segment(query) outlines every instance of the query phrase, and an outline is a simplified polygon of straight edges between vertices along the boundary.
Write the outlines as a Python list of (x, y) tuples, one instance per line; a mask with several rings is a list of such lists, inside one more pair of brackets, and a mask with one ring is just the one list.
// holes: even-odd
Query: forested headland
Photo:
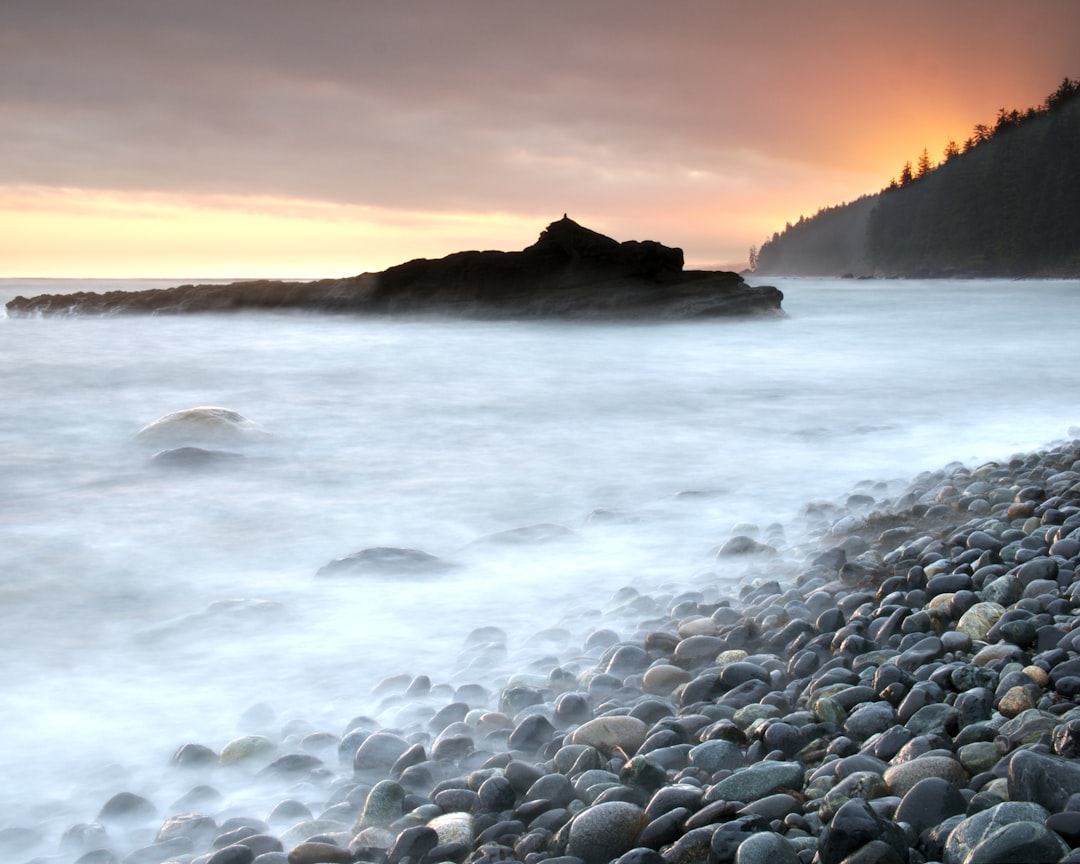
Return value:
[(824, 208), (813, 216), (788, 225), (750, 253), (751, 268), (755, 273), (819, 276), (1080, 276), (1080, 81), (1067, 79), (1038, 106), (1025, 111), (1000, 109), (994, 125), (978, 124), (964, 142), (948, 141), (941, 161), (935, 164), (925, 149), (914, 163), (905, 163), (898, 176), (879, 192), (842, 205)]

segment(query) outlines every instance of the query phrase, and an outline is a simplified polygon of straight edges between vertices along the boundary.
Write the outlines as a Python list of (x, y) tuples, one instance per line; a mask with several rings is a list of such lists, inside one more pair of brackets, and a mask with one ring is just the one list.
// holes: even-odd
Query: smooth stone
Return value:
[(686, 807), (677, 807), (654, 817), (646, 816), (648, 823), (639, 835), (636, 841), (641, 847), (658, 850), (677, 841), (684, 832), (685, 821), (692, 812)]
[(712, 662), (727, 646), (726, 640), (718, 636), (700, 635), (695, 635), (680, 640), (675, 649), (672, 660), (675, 664), (687, 669), (692, 669)]
[(1014, 574), (1005, 574), (984, 584), (982, 591), (984, 597), (988, 601), (1005, 607), (1009, 607), (1016, 603), (1023, 595), (1024, 586)]
[(969, 778), (961, 763), (951, 756), (924, 755), (910, 761), (892, 766), (884, 772), (884, 780), (890, 794), (902, 797), (921, 780), (931, 777), (937, 777), (945, 780), (958, 788), (964, 787), (968, 782)]
[(191, 839), (187, 837), (173, 837), (173, 838), (138, 848), (133, 851), (123, 858), (121, 864), (159, 864), (177, 856), (189, 854), (193, 851), (194, 845)]
[(798, 864), (799, 858), (793, 846), (784, 836), (771, 832), (760, 832), (745, 839), (738, 848), (735, 859), (735, 864)]
[(642, 808), (626, 802), (609, 802), (594, 805), (580, 812), (570, 825), (566, 850), (566, 854), (577, 857), (587, 864), (604, 864), (624, 854), (635, 847), (637, 838), (647, 823)]
[(855, 741), (862, 742), (874, 735), (892, 728), (897, 721), (895, 709), (886, 702), (872, 702), (859, 707), (849, 715), (843, 726), (845, 733)]
[(643, 673), (649, 667), (651, 659), (644, 649), (636, 645), (621, 645), (612, 655), (605, 669), (606, 673), (622, 677), (636, 673)]
[(162, 825), (155, 838), (155, 842), (159, 842), (179, 836), (189, 837), (196, 845), (212, 840), (218, 833), (218, 826), (213, 818), (200, 814), (186, 813), (169, 816)]
[(516, 793), (511, 783), (505, 776), (495, 775), (484, 780), (477, 792), (481, 809), (489, 811), (498, 812), (512, 808), (516, 799)]
[(348, 826), (340, 822), (322, 819), (312, 819), (295, 824), (282, 833), (279, 838), (284, 848), (294, 847), (306, 841), (326, 835), (332, 835), (348, 833)]
[(688, 831), (677, 841), (662, 852), (662, 856), (666, 864), (700, 864), (709, 860), (711, 852), (711, 844), (713, 837), (717, 830), (717, 825), (711, 825), (694, 828)]
[(1036, 581), (1055, 581), (1059, 571), (1059, 565), (1057, 560), (1051, 557), (1040, 557), (1027, 562), (1018, 567), (1015, 572), (1016, 577), (1025, 587)]
[(384, 774), (390, 770), (396, 762), (411, 746), (404, 738), (389, 732), (380, 731), (372, 734), (359, 746), (354, 757), (354, 769), (359, 772), (379, 772)]
[(700, 807), (703, 791), (700, 787), (686, 784), (676, 784), (665, 786), (657, 790), (650, 799), (644, 810), (647, 819), (654, 819), (664, 813), (679, 808), (685, 808), (692, 812)]
[(238, 841), (237, 845), (245, 846), (252, 850), (256, 857), (267, 852), (279, 852), (284, 850), (280, 840), (273, 835), (262, 833), (258, 833), (244, 838)]
[(200, 406), (170, 413), (156, 419), (139, 430), (135, 436), (138, 440), (156, 445), (169, 444), (177, 445), (197, 443), (240, 443), (265, 439), (270, 435), (263, 427), (233, 410), (215, 406)]
[(453, 812), (432, 818), (426, 825), (437, 833), (438, 846), (453, 843), (472, 844), (475, 838), (474, 819), (470, 814), (463, 812)]
[(1017, 861), (1026, 862), (1058, 861), (1069, 852), (1069, 847), (1058, 835), (1042, 824), (1030, 821), (1019, 821), (1002, 827), (987, 836), (973, 848), (964, 860), (964, 864), (1012, 864)]
[(277, 827), (288, 827), (298, 822), (311, 819), (313, 814), (305, 804), (295, 799), (288, 799), (278, 803), (271, 811), (268, 817), (269, 823)]
[(470, 813), (477, 809), (479, 802), (479, 797), (476, 792), (468, 789), (448, 788), (437, 792), (433, 798), (435, 804), (447, 813)]
[(298, 779), (303, 779), (312, 771), (323, 767), (323, 761), (312, 755), (304, 753), (287, 753), (277, 758), (259, 772), (259, 776), (275, 775), (279, 777)]
[(756, 680), (766, 683), (770, 683), (770, 677), (768, 671), (757, 664), (743, 660), (729, 663), (723, 666), (720, 673), (721, 684), (726, 688), (731, 689), (750, 680)]
[(642, 683), (643, 688), (646, 692), (661, 695), (668, 695), (679, 686), (689, 681), (691, 676), (686, 670), (674, 665), (663, 664), (651, 667), (644, 673)]
[(555, 773), (543, 775), (533, 783), (527, 791), (524, 800), (528, 802), (537, 801), (548, 801), (550, 807), (561, 808), (568, 806), (577, 796), (575, 788), (571, 782), (565, 775)]
[(925, 705), (908, 718), (905, 726), (913, 735), (950, 734), (957, 730), (959, 721), (959, 713), (955, 707), (942, 703), (934, 703)]
[[(209, 855), (205, 860), (205, 864), (252, 864), (257, 856), (255, 850), (248, 846), (241, 844), (233, 844), (220, 849)], [(266, 850), (272, 852), (278, 852), (282, 850)]]
[(991, 770), (1001, 758), (1001, 753), (996, 744), (988, 741), (981, 741), (963, 745), (957, 751), (957, 756), (963, 768), (972, 775)]
[(635, 753), (647, 737), (648, 727), (643, 721), (634, 717), (614, 715), (597, 717), (582, 724), (570, 736), (569, 743), (590, 745), (601, 752), (609, 755), (616, 749), (620, 749), (628, 755)]
[(1048, 817), (1045, 823), (1046, 827), (1053, 831), (1060, 836), (1073, 848), (1080, 846), (1080, 811), (1069, 810), (1053, 814)]
[(894, 822), (908, 822), (918, 835), (949, 817), (966, 813), (967, 801), (954, 785), (939, 777), (927, 777), (914, 784), (902, 798), (894, 814)]
[(516, 726), (510, 734), (507, 744), (511, 749), (531, 752), (535, 751), (551, 741), (556, 732), (555, 728), (549, 720), (541, 714), (534, 714), (526, 717)]
[(1015, 717), (1026, 711), (1037, 708), (1038, 700), (1025, 686), (1013, 686), (1003, 694), (998, 704), (998, 709), (1002, 715), (1008, 718)]
[(840, 864), (850, 855), (871, 842), (882, 841), (906, 862), (908, 847), (903, 832), (898, 826), (882, 817), (864, 799), (852, 799), (842, 806), (821, 833), (818, 844), (818, 858), (821, 864)]
[(1023, 657), (1023, 652), (1017, 646), (1007, 643), (998, 643), (984, 646), (970, 659), (975, 666), (986, 666), (1001, 660), (1011, 661), (1015, 660), (1020, 661)]
[[(397, 864), (405, 859), (415, 862), (420, 860), (440, 843), (437, 832), (426, 825), (416, 825), (406, 828), (398, 835), (393, 844), (387, 852), (387, 861), (391, 864)], [(353, 860), (348, 850), (343, 850), (350, 855), (345, 860), (345, 864), (349, 864)]]
[(791, 794), (783, 793), (777, 793), (749, 803), (739, 811), (739, 815), (758, 815), (770, 821), (778, 819), (783, 820), (788, 814), (798, 812), (801, 808), (800, 800)]
[(1059, 811), (1065, 808), (1071, 795), (1080, 793), (1080, 763), (1058, 757), (1041, 754), (1028, 750), (1020, 750), (1010, 758), (1007, 777), (1009, 799), (1017, 801), (1028, 801), (1035, 802), (1050, 811)]
[[(975, 814), (961, 821), (949, 835), (944, 847), (943, 864), (968, 864), (968, 857), (983, 841), (1005, 826), (1021, 822), (1036, 822), (1040, 824), (1050, 815), (1045, 809), (1037, 804), (1024, 801), (1007, 801)], [(1023, 861), (1038, 860), (1020, 856)], [(1050, 860), (1057, 860), (1060, 854)]]
[(739, 848), (745, 840), (759, 832), (768, 830), (769, 825), (768, 821), (759, 816), (751, 814), (738, 816), (731, 820), (720, 825), (712, 836), (710, 845), (711, 853), (708, 860), (714, 864), (733, 864)]
[(999, 551), (1004, 545), (1000, 539), (985, 531), (977, 530), (972, 532), (967, 538), (966, 544), (967, 548), (972, 549)]
[(995, 602), (978, 602), (962, 614), (954, 629), (964, 634), (974, 641), (984, 641), (990, 629), (1006, 611), (1004, 606)]
[(625, 853), (616, 860), (614, 864), (664, 864), (664, 858), (656, 850), (649, 848), (637, 847)]
[(796, 762), (765, 761), (737, 770), (728, 777), (721, 780), (706, 791), (704, 802), (709, 803), (720, 800), (751, 802), (788, 789), (801, 790), (803, 783), (803, 770), (801, 764)]
[(368, 792), (361, 814), (354, 827), (354, 832), (359, 832), (370, 827), (385, 827), (402, 816), (405, 791), (402, 785), (392, 780), (381, 780)]
[(825, 794), (818, 811), (823, 821), (828, 821), (847, 801), (857, 798), (868, 800), (884, 796), (887, 792), (886, 784), (881, 775), (867, 771), (858, 771), (844, 778)]
[(131, 824), (144, 823), (157, 818), (157, 808), (147, 798), (128, 792), (122, 792), (114, 795), (103, 805), (97, 816), (96, 822), (106, 823)]
[(1071, 719), (1055, 728), (1052, 733), (1051, 748), (1054, 754), (1068, 758), (1074, 758), (1080, 754), (1080, 718)]

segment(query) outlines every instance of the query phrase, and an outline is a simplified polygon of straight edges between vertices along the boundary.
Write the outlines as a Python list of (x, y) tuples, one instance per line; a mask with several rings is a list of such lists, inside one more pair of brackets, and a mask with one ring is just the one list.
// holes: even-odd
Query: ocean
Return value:
[[(635, 595), (734, 597), (743, 580), (769, 574), (769, 563), (717, 559), (716, 549), (736, 533), (794, 548), (809, 537), (808, 502), (842, 503), (853, 490), (882, 499), (921, 473), (959, 462), (972, 467), (1080, 434), (1076, 384), (1080, 281), (880, 281), (776, 279), (787, 318), (627, 324), (360, 318), (289, 313), (0, 320), (0, 814), (0, 830), (29, 827), (47, 838), (44, 855), (71, 824), (91, 821), (111, 794), (127, 790), (153, 798), (163, 810), (188, 789), (167, 763), (178, 746), (192, 741), (218, 750), (250, 726), (256, 704), (276, 729), (343, 731), (360, 714), (392, 728), (408, 709), (372, 689), (388, 675), (428, 676), (442, 705), (455, 687), (476, 682), (495, 694), (510, 681), (541, 680), (555, 664), (579, 672), (595, 661), (584, 642), (599, 627), (628, 638), (650, 623)], [(233, 450), (243, 456), (202, 469), (163, 468), (135, 433), (162, 414), (204, 405), (225, 406), (261, 425), (269, 434)], [(450, 565), (439, 573), (315, 577), (326, 562), (374, 546), (422, 550)], [(0, 280), (0, 303), (16, 295), (180, 284), (176, 281)], [(258, 787), (221, 779), (227, 808), (266, 811)], [(505, 647), (477, 648), (491, 625), (505, 633)]]

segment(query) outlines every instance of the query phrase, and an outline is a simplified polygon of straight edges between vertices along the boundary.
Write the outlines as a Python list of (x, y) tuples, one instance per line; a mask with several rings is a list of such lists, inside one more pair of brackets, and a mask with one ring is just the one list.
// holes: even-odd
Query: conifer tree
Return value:
[(916, 173), (916, 178), (921, 178), (929, 174), (933, 167), (927, 150), (928, 149), (924, 148), (918, 159)]

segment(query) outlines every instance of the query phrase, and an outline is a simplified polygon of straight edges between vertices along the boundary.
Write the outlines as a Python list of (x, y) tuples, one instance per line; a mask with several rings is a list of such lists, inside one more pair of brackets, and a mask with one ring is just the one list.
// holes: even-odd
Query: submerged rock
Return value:
[(443, 559), (417, 549), (394, 547), (372, 547), (331, 561), (319, 569), (315, 575), (320, 578), (326, 577), (370, 575), (422, 576), (438, 574), (453, 569), (455, 565)]
[(241, 454), (228, 451), (212, 450), (191, 446), (186, 446), (159, 451), (149, 460), (156, 466), (168, 468), (191, 469), (199, 469), (233, 463), (245, 457)]

